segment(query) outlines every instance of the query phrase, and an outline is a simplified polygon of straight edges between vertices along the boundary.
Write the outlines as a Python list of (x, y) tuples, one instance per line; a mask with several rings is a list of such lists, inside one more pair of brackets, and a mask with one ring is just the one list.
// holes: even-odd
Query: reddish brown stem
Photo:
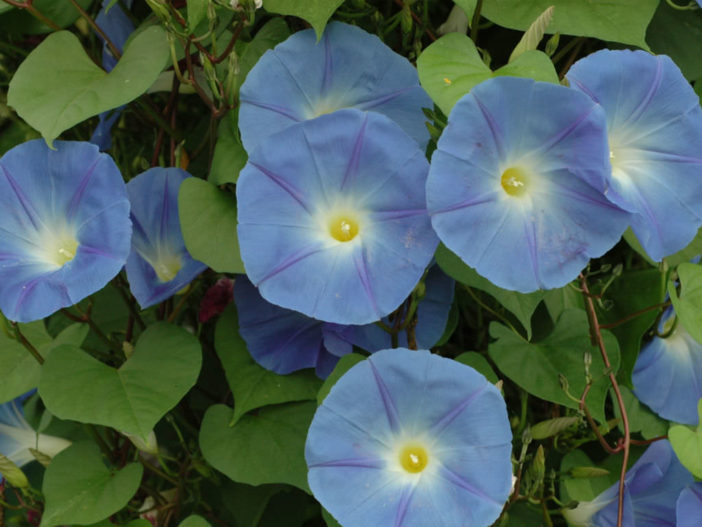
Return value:
[(607, 324), (601, 324), (599, 329), (611, 329), (618, 326), (623, 324), (637, 317), (650, 311), (670, 306), (670, 301), (653, 305), (637, 311), (626, 316), (614, 322)]
[(619, 452), (618, 448), (614, 447), (611, 447), (599, 430), (599, 427), (592, 417), (586, 403), (586, 398), (591, 388), (591, 384), (588, 384), (582, 394), (580, 401), (580, 410), (584, 412), (589, 425), (595, 434), (601, 445), (609, 454), (615, 454)]
[(88, 13), (78, 4), (76, 0), (69, 0), (74, 7), (81, 15), (92, 28), (97, 32), (107, 45), (110, 49), (111, 52), (116, 59), (119, 60), (121, 56), (121, 52), (106, 34), (96, 23)]
[(591, 331), (591, 339), (598, 347), (602, 356), (605, 367), (610, 373), (608, 374), (613, 390), (615, 394), (621, 417), (624, 430), (624, 435), (622, 445), (624, 454), (623, 455), (622, 466), (620, 474), (619, 483), (617, 527), (622, 527), (623, 519), (623, 505), (625, 481), (626, 472), (628, 464), (631, 440), (630, 435), (630, 428), (627, 414), (622, 395), (615, 375), (611, 370), (611, 364), (604, 343), (601, 332), (601, 328), (596, 313), (594, 303), (590, 294), (586, 278), (581, 272), (579, 279), (582, 290)]

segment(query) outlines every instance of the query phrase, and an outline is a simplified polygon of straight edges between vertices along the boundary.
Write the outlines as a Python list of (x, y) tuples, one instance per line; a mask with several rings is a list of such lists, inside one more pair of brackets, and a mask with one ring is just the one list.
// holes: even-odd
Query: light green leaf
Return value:
[(490, 383), (495, 384), (500, 380), (487, 360), (482, 354), (470, 351), (472, 352), (466, 352), (459, 355), (455, 358), (456, 361), (471, 367), (483, 375)]
[(477, 4), (477, 0), (454, 0), (454, 4), (462, 8), (466, 14), (469, 20), (469, 25)]
[(247, 414), (233, 426), (229, 426), (233, 416), (233, 409), (223, 405), (214, 405), (207, 410), (202, 423), (199, 439), (200, 447), (205, 458), (212, 466), (234, 481), (255, 485), (267, 483), (287, 483), (309, 492), (307, 481), (307, 468), (304, 457), (304, 446), (309, 426), (317, 405), (310, 401), (261, 408), (256, 414)]
[(23, 471), (12, 461), (4, 455), (0, 453), (0, 473), (10, 485), (19, 488), (25, 488), (29, 487), (29, 482)]
[(223, 185), (227, 183), (236, 183), (238, 179), (239, 173), (246, 163), (248, 158), (247, 154), (238, 138), (237, 126), (231, 111), (221, 120), (218, 129), (218, 134), (211, 166), (209, 177), (209, 181), (215, 185)]
[(49, 145), (64, 131), (90, 117), (125, 104), (143, 94), (156, 79), (165, 65), (169, 55), (169, 50), (164, 30), (159, 26), (151, 26), (132, 39), (125, 48), (124, 54), (116, 66), (109, 74), (94, 64), (86, 54), (78, 38), (70, 32), (62, 31), (51, 34), (27, 56), (11, 80), (8, 92), (8, 102), (24, 120), (40, 132)]
[(700, 417), (700, 423), (695, 430), (683, 425), (674, 425), (669, 429), (668, 436), (672, 446), (680, 462), (698, 479), (702, 479), (702, 398), (698, 403), (698, 414)]
[[(669, 267), (676, 267), (682, 263), (688, 263), (695, 257), (702, 254), (702, 229), (699, 229), (697, 234), (695, 237), (685, 248), (678, 252), (664, 258)], [(702, 88), (702, 80), (697, 82), (696, 87)]]
[(457, 33), (450, 33), (442, 37), (425, 49), (418, 59), (417, 64), (420, 81), (422, 86), (447, 116), (456, 102), (478, 84), (494, 76), (506, 75), (532, 78), (549, 82), (559, 82), (550, 59), (540, 52), (525, 53), (513, 62), (493, 72), (483, 61), (475, 45), (468, 36)]
[(210, 527), (210, 523), (205, 520), (205, 519), (198, 515), (190, 515), (182, 521), (179, 525), (179, 527)]
[(178, 201), (181, 229), (186, 246), (192, 257), (203, 262), (217, 272), (244, 273), (244, 267), (240, 256), (237, 235), (237, 211), (234, 196), (218, 189), (213, 185), (198, 178), (187, 178), (180, 186)]
[(187, 12), (188, 28), (193, 32), (200, 22), (206, 17), (208, 8), (209, 0), (187, 0)]
[[(594, 418), (600, 422), (606, 421), (604, 409), (605, 401), (610, 384), (606, 369), (598, 348), (591, 345), (586, 312), (576, 309), (563, 311), (550, 335), (539, 342), (529, 343), (499, 323), (491, 323), (490, 328), (490, 335), (498, 340), (488, 346), (488, 353), (501, 371), (521, 387), (531, 394), (543, 399), (574, 409), (578, 409), (578, 401), (567, 396), (561, 385), (560, 375), (567, 380), (570, 394), (577, 399), (581, 396), (586, 386), (584, 352), (589, 351), (592, 359), (590, 371), (593, 381), (586, 401)], [(604, 342), (614, 374), (618, 370), (620, 359), (618, 342), (610, 332), (602, 331)]]
[(554, 6), (550, 6), (542, 13), (538, 17), (524, 34), (517, 45), (512, 52), (509, 58), (508, 62), (512, 62), (526, 51), (536, 50), (553, 18)]
[(351, 353), (342, 357), (337, 364), (334, 369), (324, 382), (317, 395), (317, 404), (321, 405), (323, 401), (336, 383), (347, 371), (357, 364), (365, 359), (365, 357), (356, 353)]
[(681, 286), (680, 296), (678, 296), (675, 286), (671, 280), (668, 284), (668, 292), (678, 319), (688, 333), (699, 342), (702, 343), (702, 265), (687, 263), (683, 263), (678, 266), (677, 271)]
[(199, 373), (202, 359), (199, 341), (184, 329), (164, 323), (157, 323), (150, 326), (141, 334), (131, 358), (118, 369), (107, 366), (76, 347), (62, 345), (49, 356), (42, 369), (39, 391), (42, 399), (50, 411), (59, 418), (109, 426), (126, 433), (138, 436), (145, 440), (156, 424), (170, 409), (174, 407), (195, 383)]
[(566, 504), (569, 500), (584, 501), (591, 501), (617, 481), (619, 476), (621, 465), (621, 457), (614, 455), (605, 459), (601, 466), (596, 466), (582, 450), (575, 449), (565, 455), (561, 463), (561, 471), (563, 475), (560, 480), (562, 502)]
[(478, 289), (491, 295), (517, 318), (526, 331), (527, 337), (531, 339), (531, 317), (539, 303), (545, 297), (546, 291), (538, 291), (526, 294), (505, 290), (494, 285), (487, 279), (479, 275), (476, 271), (465, 264), (461, 259), (442, 244), (440, 244), (435, 256), (437, 262), (444, 272), (459, 282), (469, 287)]
[(314, 28), (319, 40), (329, 19), (336, 10), (345, 0), (263, 0), (263, 6), (268, 12), (284, 15), (291, 15), (296, 16), (305, 20)]
[(238, 320), (234, 306), (229, 306), (219, 319), (215, 331), (215, 348), (224, 368), (228, 383), (234, 396), (235, 406), (233, 414), (233, 422), (237, 421), (247, 412), (260, 407), (294, 401), (314, 400), (322, 383), (311, 370), (297, 372), (287, 375), (279, 375), (260, 366), (252, 359), (243, 340), (238, 333)]
[(93, 443), (76, 443), (53, 458), (45, 473), (42, 490), (46, 499), (45, 508), (40, 527), (52, 527), (58, 525), (84, 525), (98, 522), (110, 516), (124, 507), (136, 492), (140, 484), (143, 471), (143, 467), (138, 463), (129, 464), (119, 471), (110, 470), (105, 465), (97, 445)]
[(4, 3), (0, 3), (0, 14), (1, 14), (10, 10), (14, 8), (14, 7), (9, 4)]
[[(34, 357), (20, 343), (0, 333), (0, 370), (3, 376), (0, 386), (0, 403), (8, 401), (36, 387), (39, 383), (41, 367)], [(69, 344), (78, 347), (85, 341), (89, 328), (86, 324), (74, 324), (65, 328), (53, 341), (44, 328), (43, 320), (26, 324), (20, 324), (19, 326), (23, 334), (41, 354), (46, 359), (53, 349), (64, 344)]]
[(588, 0), (486, 0), (483, 5), (482, 14), (496, 24), (511, 29), (526, 30), (534, 20), (550, 6), (554, 6), (555, 10), (552, 22), (548, 32), (590, 37), (638, 46), (644, 49), (649, 49), (644, 39), (647, 26), (655, 13), (659, 0)]
[(533, 425), (530, 430), (532, 438), (536, 440), (543, 440), (555, 436), (577, 424), (581, 420), (576, 416), (572, 416), (570, 417), (564, 417), (554, 418), (539, 422)]

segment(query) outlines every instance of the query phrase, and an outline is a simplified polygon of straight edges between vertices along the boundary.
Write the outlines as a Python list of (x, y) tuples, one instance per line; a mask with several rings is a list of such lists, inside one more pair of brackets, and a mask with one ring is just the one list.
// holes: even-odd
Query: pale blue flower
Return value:
[(629, 215), (610, 202), (603, 194), (610, 171), (605, 119), (602, 109), (582, 93), (562, 86), (519, 78), (499, 77), (480, 83), (455, 104), (434, 153), (427, 183), (427, 203), (433, 226), (442, 241), (467, 264), (499, 287), (522, 292), (561, 287), (574, 279), (591, 258), (601, 256), (617, 242), (626, 227)]
[(453, 527), (457, 526), (486, 527), (497, 519), (510, 492), (512, 483), (511, 442), (512, 437), (504, 401), (499, 391), (472, 368), (428, 352), (399, 348), (380, 351), (353, 367), (339, 379), (316, 412), (308, 432), (305, 455), (309, 469), (308, 480), (314, 496), (344, 527)]
[(185, 287), (199, 274), (207, 268), (205, 264), (193, 259), (186, 248), (181, 230), (178, 209), (178, 191), (183, 180), (191, 176), (183, 169), (155, 167), (144, 172), (128, 182), (127, 189), (131, 206), (131, 217), (134, 228), (132, 239), (132, 248), (126, 264), (126, 271), (131, 290), (140, 305), (144, 309), (169, 298)]
[(359, 325), (373, 322), (391, 313), (406, 299), (420, 279), (431, 259), (438, 243), (427, 216), (424, 188), (429, 165), (417, 144), (390, 119), (377, 113), (346, 109), (292, 126), (268, 138), (252, 154), (237, 183), (238, 231), (241, 255), (248, 276), (267, 301), (323, 321)]
[(338, 22), (328, 24), (319, 43), (313, 29), (297, 32), (272, 50), (267, 51), (248, 74), (240, 92), (239, 126), (243, 145), (249, 153), (266, 137), (293, 124), (344, 108), (354, 108), (382, 113), (394, 120), (424, 148), (429, 138), (422, 107), (431, 108), (433, 104), (420, 85), (416, 68), (405, 58), (393, 51), (378, 38), (356, 27)]
[(44, 140), (39, 139), (16, 146), (0, 158), (0, 309), (9, 320), (27, 322), (44, 318), (61, 308), (70, 306), (104, 287), (124, 266), (130, 248), (131, 226), (126, 188), (118, 168), (108, 155), (99, 153), (98, 148), (90, 143), (58, 141), (54, 143), (56, 150), (50, 150)]
[(699, 421), (697, 409), (698, 402), (702, 396), (702, 345), (691, 336), (679, 322), (673, 327), (675, 320), (674, 312), (671, 306), (661, 320), (658, 331), (662, 334), (667, 334), (672, 328), (672, 333), (665, 338), (655, 337), (643, 347), (637, 359), (632, 378), (635, 395), (658, 415), (667, 420), (695, 426)]
[(694, 237), (702, 223), (702, 116), (699, 98), (674, 62), (665, 55), (655, 56), (640, 50), (601, 50), (577, 61), (566, 75), (572, 87), (585, 93), (600, 105), (606, 112), (612, 175), (606, 194), (617, 205), (632, 213), (631, 226), (638, 239), (650, 257), (657, 261), (684, 248)]
[(682, 491), (676, 503), (676, 516), (677, 522), (675, 527), (699, 527), (702, 516), (702, 483), (695, 483)]

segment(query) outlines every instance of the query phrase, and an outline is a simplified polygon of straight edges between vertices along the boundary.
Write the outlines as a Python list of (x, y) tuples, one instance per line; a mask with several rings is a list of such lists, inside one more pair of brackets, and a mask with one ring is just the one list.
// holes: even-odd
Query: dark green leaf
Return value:
[(106, 518), (118, 511), (127, 504), (139, 487), (144, 468), (138, 463), (132, 463), (117, 471), (110, 470), (105, 465), (97, 445), (93, 443), (76, 443), (54, 457), (45, 474), (42, 489), (46, 500), (45, 508), (40, 527), (52, 527), (58, 525), (82, 525), (94, 523)]
[(366, 359), (364, 356), (355, 353), (351, 353), (342, 357), (332, 372), (324, 382), (317, 394), (317, 404), (320, 405), (329, 393), (338, 380), (350, 369), (355, 365)]
[(209, 0), (187, 0), (187, 16), (188, 26), (191, 31), (193, 31), (207, 15), (207, 9), (209, 4)]
[(205, 520), (205, 519), (198, 515), (190, 515), (181, 522), (178, 527), (211, 527), (209, 522)]
[(234, 396), (235, 406), (233, 414), (233, 422), (237, 421), (247, 412), (264, 406), (294, 401), (314, 400), (322, 383), (311, 370), (298, 372), (287, 375), (279, 375), (260, 366), (253, 360), (247, 350), (245, 343), (238, 333), (238, 321), (235, 309), (231, 306), (222, 315), (218, 321), (215, 332), (215, 348), (224, 368), (228, 383)]
[[(639, 401), (627, 387), (620, 385), (620, 390), (622, 397), (630, 428), (630, 432), (634, 433), (639, 432), (646, 439), (650, 439), (661, 436), (666, 435), (668, 423), (659, 417)], [(614, 410), (615, 417), (619, 419), (621, 414), (619, 410), (619, 406), (612, 390), (610, 390), (610, 396)], [(620, 422), (618, 425), (623, 434), (623, 424)]]
[(217, 272), (244, 273), (244, 267), (240, 257), (237, 235), (237, 211), (234, 196), (226, 192), (221, 191), (208, 182), (195, 178), (188, 178), (181, 184), (178, 201), (181, 228), (187, 249), (194, 258), (203, 262)]
[(164, 30), (159, 26), (151, 26), (141, 32), (126, 45), (123, 55), (117, 65), (109, 74), (94, 64), (86, 54), (78, 38), (70, 32), (64, 31), (53, 33), (31, 52), (18, 69), (11, 81), (8, 92), (8, 105), (12, 106), (22, 118), (41, 133), (49, 145), (64, 131), (90, 117), (125, 104), (143, 94), (156, 79), (166, 64), (169, 54), (169, 48)]
[[(596, 466), (582, 450), (573, 450), (564, 457), (561, 463), (561, 471), (564, 475), (561, 479), (561, 500), (566, 504), (569, 500), (584, 501), (591, 501), (618, 480), (621, 464), (621, 456), (609, 456), (600, 467)], [(587, 473), (587, 477), (582, 476)]]
[[(669, 6), (666, 1), (661, 1), (648, 28), (646, 39), (654, 53), (669, 55), (682, 71), (686, 78), (690, 80), (696, 79), (702, 76), (702, 63), (699, 59), (699, 51), (702, 47), (702, 10), (678, 10)], [(686, 2), (678, 2), (682, 5)]]
[[(17, 9), (0, 17), (0, 34), (41, 34), (53, 31), (53, 29), (24, 9)], [(71, 3), (67, 1), (45, 0), (34, 0), (33, 5), (39, 12), (60, 27), (64, 28), (72, 24), (81, 16)], [(78, 4), (85, 9), (89, 7), (93, 0), (77, 0)], [(11, 7), (0, 0), (0, 13)]]
[(228, 183), (235, 183), (238, 179), (239, 173), (246, 163), (248, 158), (246, 152), (238, 139), (237, 126), (230, 112), (221, 121), (218, 127), (218, 134), (216, 143), (209, 177), (209, 181), (215, 185), (222, 185)]
[[(494, 322), (490, 326), (490, 335), (498, 340), (488, 346), (489, 355), (503, 373), (532, 395), (574, 409), (578, 409), (578, 401), (567, 396), (561, 385), (560, 375), (567, 380), (570, 394), (577, 399), (582, 395), (586, 385), (584, 354), (589, 351), (592, 359), (590, 370), (593, 381), (587, 400), (588, 406), (594, 418), (601, 422), (605, 421), (604, 403), (610, 384), (602, 358), (597, 348), (591, 345), (587, 317), (584, 311), (573, 309), (564, 312), (558, 320), (552, 333), (542, 341), (531, 344), (500, 324)], [(610, 333), (603, 331), (604, 342), (614, 373), (618, 369), (620, 360), (619, 349), (616, 339)]]
[(476, 352), (466, 352), (457, 356), (454, 360), (471, 367), (476, 370), (487, 378), (487, 380), (493, 384), (497, 383), (499, 379), (487, 360), (484, 356)]
[(679, 321), (687, 332), (700, 343), (702, 343), (702, 266), (695, 264), (687, 263), (683, 263), (678, 266), (677, 270), (681, 285), (681, 291), (679, 297), (671, 280), (668, 285), (668, 292)]
[(266, 407), (253, 414), (245, 415), (232, 427), (233, 409), (223, 405), (216, 405), (209, 408), (204, 417), (200, 432), (200, 447), (205, 458), (211, 465), (234, 481), (255, 485), (267, 483), (287, 483), (309, 492), (307, 481), (307, 469), (304, 457), (304, 446), (309, 426), (317, 405), (312, 401)]

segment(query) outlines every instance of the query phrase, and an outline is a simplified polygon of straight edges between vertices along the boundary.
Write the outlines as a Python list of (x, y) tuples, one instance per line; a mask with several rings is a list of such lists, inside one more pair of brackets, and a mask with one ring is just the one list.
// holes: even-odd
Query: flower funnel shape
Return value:
[[(314, 367), (319, 378), (327, 378), (341, 357), (353, 351), (353, 345), (370, 352), (391, 347), (391, 339), (389, 334), (374, 324), (358, 326), (329, 323), (310, 318), (298, 312), (279, 307), (264, 300), (245, 275), (236, 279), (234, 296), (237, 307), (240, 334), (246, 342), (250, 354), (258, 364), (276, 373), (287, 374), (301, 369)], [(433, 346), (444, 332), (453, 298), (454, 281), (446, 276), (437, 266), (432, 266), (426, 280), (426, 295), (417, 307), (417, 324), (415, 330), (417, 345), (426, 348)], [(398, 336), (401, 344), (406, 345), (406, 332), (402, 331)]]
[(181, 231), (178, 210), (178, 194), (180, 183), (190, 175), (182, 169), (157, 167), (148, 170), (129, 181), (127, 187), (131, 208), (131, 217), (134, 227), (131, 250), (126, 266), (127, 275), (131, 290), (140, 306), (144, 309), (169, 298), (189, 284), (196, 276), (206, 269), (206, 265), (192, 258), (186, 248)]
[(635, 396), (661, 417), (667, 420), (690, 425), (697, 425), (699, 421), (697, 406), (699, 400), (702, 396), (702, 345), (691, 336), (679, 322), (673, 327), (675, 320), (673, 308), (669, 308), (659, 327), (659, 333), (664, 334), (673, 331), (665, 338), (655, 337), (643, 347), (637, 359), (632, 378)]
[(583, 94), (558, 85), (517, 78), (501, 77), (482, 82), (455, 104), (433, 157), (427, 187), (428, 208), (434, 228), (445, 245), (480, 274), (502, 288), (524, 292), (561, 287), (576, 277), (590, 258), (600, 256), (617, 242), (626, 227), (628, 215), (610, 202), (603, 194), (609, 167), (604, 114), (599, 107)]
[(121, 270), (129, 252), (131, 227), (126, 189), (119, 170), (111, 158), (89, 143), (60, 141), (55, 144), (56, 150), (51, 151), (43, 140), (34, 140), (17, 146), (6, 153), (0, 160), (0, 308), (8, 319), (23, 322), (41, 319), (64, 307), (68, 307), (99, 290)]
[(320, 320), (342, 324), (365, 324), (376, 321), (395, 310), (406, 298), (420, 279), (431, 259), (438, 243), (427, 214), (424, 187), (429, 165), (417, 144), (390, 119), (377, 113), (346, 109), (292, 126), (266, 139), (250, 156), (237, 184), (238, 230), (241, 254), (248, 276), (264, 298), (270, 302)]
[(572, 87), (587, 94), (603, 108), (607, 116), (612, 175), (607, 195), (613, 202), (632, 213), (631, 226), (638, 239), (650, 257), (657, 261), (684, 248), (694, 237), (702, 222), (702, 156), (699, 151), (702, 140), (702, 111), (698, 97), (673, 61), (665, 55), (655, 56), (643, 51), (617, 50), (602, 50), (580, 60), (569, 70), (568, 79)]
[[(668, 440), (661, 440), (652, 444), (626, 474), (625, 485), (623, 520), (623, 527), (659, 527), (663, 525), (674, 525), (676, 501), (682, 490), (693, 482), (693, 477), (678, 460)], [(613, 527), (617, 526), (618, 506), (618, 482), (590, 502), (581, 502), (576, 509), (564, 511), (564, 515), (572, 525), (579, 527)]]
[(681, 492), (676, 505), (676, 516), (677, 520), (676, 527), (697, 527), (702, 517), (702, 483), (695, 483)]
[(0, 405), (0, 453), (20, 468), (35, 459), (29, 449), (35, 449), (51, 457), (70, 446), (71, 442), (65, 439), (37, 433), (26, 421), (22, 407), (24, 396)]
[(460, 525), (487, 527), (497, 519), (511, 489), (511, 433), (504, 401), (498, 390), (472, 368), (427, 352), (398, 348), (380, 351), (352, 368), (340, 378), (316, 412), (308, 433), (305, 455), (309, 469), (308, 479), (312, 493), (343, 527), (452, 527)]
[(354, 108), (382, 113), (396, 122), (423, 147), (427, 144), (429, 137), (422, 108), (433, 108), (433, 103), (420, 85), (416, 68), (406, 59), (393, 51), (378, 38), (357, 27), (333, 21), (326, 28), (320, 42), (312, 29), (298, 32), (271, 50), (267, 51), (250, 72), (240, 90), (239, 126), (243, 145), (249, 153), (266, 137), (293, 124), (344, 108)]

